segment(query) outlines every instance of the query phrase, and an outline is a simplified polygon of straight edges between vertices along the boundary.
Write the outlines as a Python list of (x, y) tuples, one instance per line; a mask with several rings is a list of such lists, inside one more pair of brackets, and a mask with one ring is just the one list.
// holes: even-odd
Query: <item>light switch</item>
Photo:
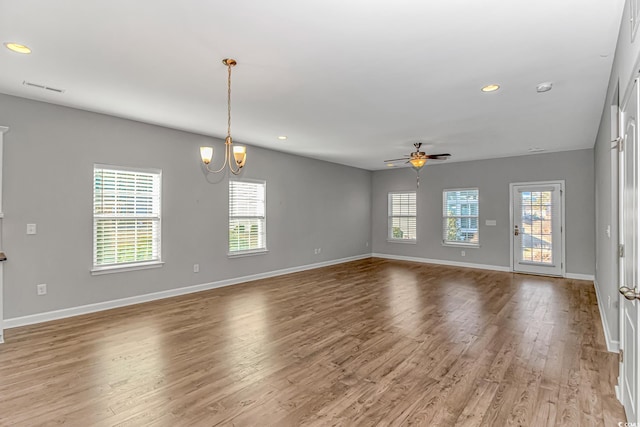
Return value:
[(27, 224), (27, 229), (26, 234), (29, 235), (35, 235), (37, 230), (36, 228), (36, 224)]
[(486, 220), (485, 223), (486, 226), (496, 226), (496, 220)]

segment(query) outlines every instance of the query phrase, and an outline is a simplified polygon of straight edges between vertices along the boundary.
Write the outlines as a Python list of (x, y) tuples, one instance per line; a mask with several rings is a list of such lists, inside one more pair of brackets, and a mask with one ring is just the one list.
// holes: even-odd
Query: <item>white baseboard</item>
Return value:
[(569, 279), (579, 280), (583, 280), (593, 282), (595, 281), (595, 276), (591, 274), (585, 274), (571, 273), (567, 273), (566, 272), (565, 277)]
[[(408, 261), (423, 263), (508, 272), (512, 271), (509, 267), (444, 260), (375, 253), (350, 257), (316, 263), (235, 278), (174, 289), (147, 294), (52, 311), (8, 319), (4, 319), (4, 328), (7, 329), (39, 323), (71, 317), (121, 307), (173, 297), (257, 280), (334, 265), (374, 257), (386, 259)], [(593, 280), (593, 276), (577, 274), (567, 274), (568, 278), (583, 280)], [(607, 346), (612, 352), (609, 342), (614, 343), (617, 347), (617, 341), (612, 341), (607, 337)], [(605, 336), (609, 329), (605, 326)], [(601, 308), (601, 317), (606, 320), (602, 315)]]
[(396, 260), (408, 261), (431, 264), (435, 264), (451, 266), (471, 268), (498, 271), (507, 272), (511, 271), (510, 267), (481, 264), (469, 263), (454, 261), (433, 259), (386, 254), (374, 253), (373, 252), (372, 257)]
[(612, 340), (611, 334), (606, 315), (605, 314), (603, 303), (603, 299), (601, 295), (600, 288), (598, 283), (594, 278), (594, 283), (599, 311), (604, 332), (607, 349), (610, 352), (618, 353), (620, 348), (620, 344), (619, 340)]
[[(425, 258), (396, 255), (376, 253), (372, 253), (372, 257), (382, 258), (387, 259), (408, 261), (431, 264), (435, 264), (460, 267), (472, 268), (497, 271), (508, 272), (512, 271), (510, 267), (484, 264), (471, 263), (455, 261)], [(593, 282), (596, 278), (592, 275), (588, 274), (570, 273), (566, 273), (566, 278), (577, 280), (584, 280)]]
[(198, 292), (277, 276), (319, 268), (369, 258), (372, 254), (364, 254), (356, 256), (310, 264), (235, 278), (163, 291), (147, 294), (64, 309), (7, 319), (4, 322), (4, 328), (7, 329), (55, 320), (121, 307), (168, 298)]

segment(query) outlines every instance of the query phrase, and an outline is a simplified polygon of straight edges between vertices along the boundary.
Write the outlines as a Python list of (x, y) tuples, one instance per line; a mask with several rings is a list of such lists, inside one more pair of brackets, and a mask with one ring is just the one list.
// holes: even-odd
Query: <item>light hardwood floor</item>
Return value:
[(214, 426), (380, 425), (541, 426), (616, 426), (625, 416), (614, 395), (618, 355), (606, 352), (593, 284), (587, 282), (375, 259), (369, 259), (200, 293), (6, 331), (7, 343), (0, 347), (0, 426), (70, 425), (75, 426)]

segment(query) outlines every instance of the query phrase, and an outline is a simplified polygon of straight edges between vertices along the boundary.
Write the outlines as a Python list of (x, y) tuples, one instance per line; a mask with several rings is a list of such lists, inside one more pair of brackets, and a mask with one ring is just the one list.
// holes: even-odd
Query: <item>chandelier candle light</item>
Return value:
[[(230, 172), (235, 175), (238, 175), (245, 164), (246, 160), (246, 146), (233, 146), (233, 143), (230, 130), (231, 126), (231, 69), (238, 63), (233, 59), (227, 58), (222, 61), (228, 68), (228, 79), (227, 104), (228, 108), (227, 135), (225, 141), (225, 155), (224, 162), (220, 169), (216, 170), (212, 170), (209, 166), (213, 156), (213, 147), (200, 147), (200, 152), (202, 161), (208, 171), (212, 173), (218, 173), (223, 171), (228, 164)], [(233, 161), (231, 156), (233, 152)]]

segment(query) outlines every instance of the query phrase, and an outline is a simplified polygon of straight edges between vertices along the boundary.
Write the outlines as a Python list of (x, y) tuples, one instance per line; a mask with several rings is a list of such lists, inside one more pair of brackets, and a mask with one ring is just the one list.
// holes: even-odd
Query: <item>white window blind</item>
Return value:
[(446, 244), (460, 244), (474, 246), (479, 246), (479, 238), (478, 227), (479, 207), (478, 203), (479, 195), (478, 189), (454, 189), (454, 190), (443, 190), (443, 242)]
[(266, 251), (266, 181), (229, 181), (229, 254), (239, 254)]
[(416, 241), (416, 192), (391, 192), (388, 196), (388, 239), (400, 241)]
[(129, 169), (102, 165), (94, 165), (93, 234), (93, 265), (95, 270), (117, 266), (133, 266), (144, 263), (160, 262), (161, 219), (160, 210), (161, 171), (157, 171)]

